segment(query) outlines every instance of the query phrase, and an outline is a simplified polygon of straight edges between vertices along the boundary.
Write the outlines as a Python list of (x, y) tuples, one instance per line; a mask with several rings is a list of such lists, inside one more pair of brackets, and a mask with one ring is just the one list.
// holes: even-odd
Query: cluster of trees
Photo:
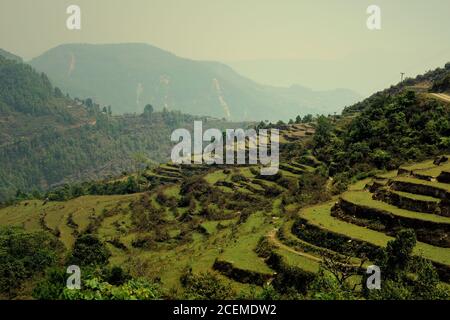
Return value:
[[(147, 104), (142, 115), (128, 114), (114, 117), (110, 106), (102, 107), (91, 98), (81, 99), (71, 99), (63, 94), (59, 88), (54, 88), (45, 74), (34, 71), (29, 65), (0, 57), (0, 115), (8, 117), (8, 121), (0, 123), (0, 196), (0, 201), (12, 198), (19, 188), (25, 192), (44, 191), (63, 182), (96, 180), (109, 176), (116, 176), (125, 170), (135, 169), (133, 155), (139, 153), (156, 162), (163, 162), (169, 159), (171, 147), (170, 135), (177, 127), (189, 128), (193, 126), (193, 121), (201, 118), (174, 111), (170, 111), (165, 108), (160, 112), (155, 112), (153, 106)], [(220, 120), (215, 120), (214, 127), (233, 127), (237, 124), (229, 124)], [(206, 123), (210, 120), (203, 118)]]
[(420, 160), (450, 150), (450, 112), (448, 108), (435, 100), (421, 98), (411, 91), (406, 91), (401, 94), (392, 96), (384, 95), (372, 100), (345, 128), (340, 128), (333, 125), (329, 118), (322, 116), (317, 119), (316, 132), (314, 139), (314, 153), (318, 159), (326, 163), (329, 168), (329, 174), (336, 177), (338, 182), (346, 179), (362, 172), (368, 172), (374, 169), (393, 169), (408, 160)]
[[(19, 139), (10, 144), (0, 146), (0, 160), (3, 165), (0, 169), (0, 201), (13, 197), (18, 188), (30, 193), (33, 189), (44, 191), (54, 184), (58, 184), (65, 180), (69, 181), (101, 179), (106, 176), (116, 176), (125, 170), (133, 170), (135, 162), (132, 156), (138, 152), (142, 153), (149, 159), (158, 162), (166, 161), (170, 153), (171, 146), (170, 135), (173, 130), (181, 126), (188, 127), (193, 125), (193, 117), (169, 111), (153, 114), (151, 118), (130, 115), (110, 118), (105, 115), (99, 115), (95, 125), (87, 125), (72, 129), (62, 130), (55, 128), (40, 128), (39, 133), (26, 139)], [(102, 193), (111, 193), (107, 190)]]
[(55, 237), (48, 233), (44, 232), (27, 232), (20, 228), (4, 227), (0, 227), (0, 296), (11, 298), (15, 297), (26, 281), (41, 273), (47, 268), (56, 265), (63, 250), (63, 246)]
[[(160, 285), (156, 282), (152, 282), (148, 280), (139, 278), (133, 278), (128, 272), (117, 266), (108, 267), (108, 260), (110, 253), (103, 242), (93, 235), (88, 233), (83, 233), (77, 238), (71, 251), (64, 260), (62, 265), (52, 267), (47, 269), (44, 276), (37, 284), (32, 291), (32, 296), (36, 299), (57, 300), (147, 300), (160, 299), (162, 295)], [(68, 275), (64, 267), (70, 265), (76, 265), (80, 267), (81, 271), (81, 289), (70, 289), (66, 286)]]
[(450, 71), (450, 61), (442, 68), (438, 68), (434, 70), (429, 71), (422, 75), (418, 75), (416, 78), (408, 78), (403, 81), (384, 90), (376, 93), (370, 97), (351, 106), (345, 108), (342, 115), (348, 115), (353, 114), (356, 112), (361, 112), (371, 104), (384, 97), (389, 96), (393, 96), (397, 95), (406, 90), (410, 87), (417, 85), (421, 86), (424, 83), (433, 83), (432, 87), (428, 91), (434, 92), (438, 91), (439, 92), (445, 91), (440, 85), (441, 83), (445, 83), (448, 78)]
[[(450, 90), (450, 74), (447, 74), (447, 75), (441, 78), (434, 83), (432, 87), (432, 91), (437, 92), (449, 92)], [(450, 69), (450, 63), (448, 64), (449, 66), (449, 71)]]
[[(287, 125), (284, 121), (280, 120), (278, 122), (274, 123), (270, 122), (267, 120), (266, 121), (262, 121), (257, 125), (257, 129), (261, 129), (280, 128)], [(295, 119), (289, 119), (288, 124), (290, 125), (294, 124), (309, 123), (313, 122), (315, 118), (313, 115), (309, 114), (306, 115), (302, 118), (299, 114)]]

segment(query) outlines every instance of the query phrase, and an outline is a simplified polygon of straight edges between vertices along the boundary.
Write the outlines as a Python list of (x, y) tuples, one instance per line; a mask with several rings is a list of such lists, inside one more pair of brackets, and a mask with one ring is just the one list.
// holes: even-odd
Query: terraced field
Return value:
[[(47, 230), (59, 238), (68, 249), (72, 246), (77, 235), (87, 230), (96, 233), (107, 245), (112, 254), (109, 264), (125, 266), (140, 276), (159, 277), (167, 290), (181, 291), (180, 277), (188, 266), (195, 272), (211, 271), (228, 280), (236, 290), (260, 290), (264, 284), (273, 280), (279, 273), (296, 270), (303, 274), (306, 284), (317, 271), (325, 258), (344, 262), (355, 268), (368, 265), (378, 248), (385, 247), (399, 229), (406, 227), (415, 229), (419, 240), (414, 253), (432, 261), (438, 269), (442, 280), (450, 281), (450, 225), (449, 200), (450, 184), (437, 181), (438, 177), (449, 169), (448, 162), (437, 166), (430, 161), (403, 167), (398, 170), (381, 173), (353, 184), (346, 192), (325, 203), (302, 208), (296, 203), (285, 204), (283, 194), (290, 192), (290, 183), (301, 180), (303, 174), (313, 172), (320, 163), (312, 155), (286, 161), (280, 168), (280, 180), (260, 175), (258, 166), (225, 167), (194, 166), (193, 171), (174, 164), (162, 165), (143, 173), (151, 187), (148, 192), (127, 195), (105, 196), (86, 196), (63, 202), (28, 200), (0, 210), (0, 225), (21, 226), (28, 230)], [(147, 212), (149, 207), (159, 215), (159, 222), (144, 230), (136, 226), (136, 212)], [(186, 183), (192, 177), (202, 182), (193, 186), (191, 198), (184, 204)], [(262, 254), (259, 250), (263, 238), (267, 243), (268, 252)], [(205, 203), (204, 197), (209, 194), (214, 201)], [(239, 206), (240, 202), (246, 203), (245, 209)], [(195, 195), (196, 189), (202, 190), (199, 195)]]
[[(344, 243), (354, 243), (358, 246), (366, 245), (369, 253), (372, 247), (383, 247), (392, 239), (396, 231), (406, 227), (415, 229), (419, 240), (415, 249), (415, 254), (423, 256), (434, 263), (443, 279), (448, 281), (450, 272), (450, 217), (446, 214), (449, 209), (449, 192), (450, 184), (442, 183), (427, 177), (438, 177), (443, 171), (448, 170), (449, 163), (434, 165), (432, 160), (421, 163), (400, 168), (399, 172), (391, 172), (377, 175), (372, 179), (367, 179), (350, 187), (348, 191), (332, 201), (300, 210), (298, 223), (303, 227), (297, 230), (297, 235), (305, 241), (316, 247), (324, 247), (342, 253), (349, 249)], [(315, 239), (334, 239), (334, 242), (320, 242)], [(421, 210), (435, 207), (434, 211)], [(422, 174), (422, 179), (418, 179), (418, 171)], [(291, 231), (296, 231), (294, 222)]]
[[(277, 182), (260, 175), (259, 167), (244, 166), (236, 168), (197, 166), (192, 170), (176, 165), (169, 164), (145, 171), (144, 176), (150, 184), (150, 191), (145, 193), (111, 196), (86, 196), (63, 202), (41, 201), (29, 200), (0, 210), (0, 225), (21, 226), (28, 230), (47, 230), (59, 238), (69, 250), (77, 236), (87, 230), (96, 233), (106, 244), (111, 253), (110, 263), (140, 270), (139, 275), (159, 278), (167, 289), (180, 290), (180, 278), (187, 266), (195, 272), (214, 271), (228, 279), (236, 290), (248, 289), (253, 285), (261, 286), (272, 279), (276, 271), (267, 263), (266, 259), (259, 257), (255, 250), (259, 240), (282, 223), (281, 197), (279, 192), (287, 191), (287, 187), (280, 186)], [(205, 206), (200, 198), (194, 199), (190, 207), (180, 206), (182, 181), (189, 181), (190, 176), (201, 177), (214, 192), (218, 191), (219, 198), (226, 198), (228, 202), (209, 203), (208, 208), (215, 215), (205, 218), (203, 210)], [(136, 206), (144, 202), (159, 211), (163, 221), (155, 230), (142, 231), (137, 229), (133, 222)], [(250, 197), (255, 197), (253, 201), (265, 204), (259, 211), (253, 212), (244, 220), (240, 218), (241, 210), (221, 206), (244, 194)], [(286, 169), (280, 169), (280, 175), (288, 180), (296, 181), (304, 171), (314, 171), (313, 167), (305, 163), (295, 162), (287, 164)], [(274, 249), (289, 263), (293, 262), (297, 266), (305, 265), (306, 270), (317, 270), (319, 264), (280, 248)], [(249, 201), (248, 207), (258, 207)]]

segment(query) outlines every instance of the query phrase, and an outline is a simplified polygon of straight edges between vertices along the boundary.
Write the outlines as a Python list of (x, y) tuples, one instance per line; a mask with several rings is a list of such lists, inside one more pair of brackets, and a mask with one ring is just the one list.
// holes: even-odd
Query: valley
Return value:
[[(389, 88), (347, 108), (339, 115), (300, 115), (289, 121), (232, 122), (225, 119), (191, 115), (166, 109), (155, 111), (149, 103), (142, 114), (115, 115), (108, 106), (102, 107), (92, 99), (72, 98), (50, 83), (49, 79), (25, 64), (0, 57), (1, 150), (0, 190), (4, 200), (0, 207), (0, 280), (0, 297), (11, 299), (252, 299), (349, 300), (376, 299), (449, 299), (450, 272), (450, 105), (447, 101), (449, 64)], [(189, 134), (199, 123), (224, 135), (229, 129), (279, 130), (279, 149), (270, 144), (267, 151), (279, 153), (279, 169), (272, 175), (263, 175), (262, 166), (248, 162), (251, 139), (243, 139), (244, 161), (240, 164), (208, 164), (201, 161), (167, 162), (172, 149), (170, 138), (175, 129), (182, 128)], [(66, 269), (71, 264), (82, 269), (83, 288), (73, 291), (65, 287)], [(366, 269), (373, 265), (381, 267), (383, 286), (378, 290), (368, 290)], [(190, 151), (192, 136), (185, 139)]]
[[(111, 253), (108, 264), (120, 266), (135, 275), (159, 280), (164, 290), (178, 297), (183, 296), (183, 286), (180, 281), (187, 270), (195, 274), (211, 272), (230, 284), (234, 292), (261, 292), (268, 282), (278, 284), (280, 275), (294, 273), (302, 279), (297, 290), (303, 291), (318, 272), (325, 258), (347, 261), (357, 270), (360, 264), (367, 266), (376, 256), (377, 250), (395, 238), (396, 230), (406, 226), (415, 228), (419, 240), (413, 254), (423, 257), (433, 263), (443, 281), (450, 281), (449, 229), (445, 226), (449, 223), (447, 183), (438, 182), (450, 169), (448, 162), (438, 166), (429, 161), (402, 166), (399, 170), (377, 173), (350, 186), (348, 191), (337, 196), (321, 194), (325, 202), (303, 206), (299, 203), (286, 203), (286, 196), (292, 193), (292, 182), (304, 179), (305, 174), (314, 173), (320, 165), (319, 161), (304, 157), (286, 162), (275, 179), (266, 180), (255, 166), (211, 168), (206, 165), (197, 165), (198, 173), (190, 177), (186, 176), (191, 170), (188, 165), (165, 164), (141, 174), (152, 184), (150, 191), (123, 195), (101, 196), (81, 196), (68, 201), (26, 200), (0, 210), (0, 225), (19, 226), (28, 231), (46, 230), (59, 238), (67, 250), (72, 247), (77, 236), (89, 232), (99, 237)], [(436, 204), (434, 212), (426, 212), (407, 199)], [(150, 220), (146, 223), (146, 215), (158, 214), (158, 221)], [(357, 272), (349, 281), (359, 283)], [(293, 125), (287, 132), (300, 134)], [(391, 193), (399, 194), (400, 198), (390, 196)]]

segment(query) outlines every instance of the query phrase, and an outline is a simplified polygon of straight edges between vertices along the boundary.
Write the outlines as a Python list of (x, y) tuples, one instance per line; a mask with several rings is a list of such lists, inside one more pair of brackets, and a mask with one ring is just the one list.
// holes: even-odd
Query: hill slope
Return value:
[(20, 62), (22, 62), (22, 58), (9, 52), (4, 50), (0, 48), (0, 56), (1, 56), (7, 59), (14, 60)]
[[(109, 175), (117, 175), (123, 171), (136, 168), (135, 153), (143, 154), (141, 162), (151, 161), (166, 161), (170, 154), (171, 143), (170, 134), (176, 128), (182, 127), (189, 128), (193, 126), (194, 117), (174, 112), (156, 112), (146, 116), (114, 116), (108, 112), (101, 111), (100, 106), (87, 99), (83, 101), (70, 99), (62, 94), (60, 90), (52, 86), (46, 75), (37, 73), (28, 65), (0, 57), (0, 164), (0, 201), (13, 196), (17, 189), (24, 191), (44, 190), (53, 185), (68, 181), (99, 179)], [(210, 120), (206, 126), (221, 128), (224, 122)], [(240, 124), (227, 124), (231, 128)]]
[(92, 97), (101, 104), (112, 105), (115, 112), (124, 113), (141, 112), (146, 103), (150, 103), (158, 108), (166, 107), (171, 110), (178, 110), (186, 113), (234, 119), (263, 120), (275, 120), (293, 118), (299, 114), (333, 113), (345, 106), (355, 103), (361, 97), (349, 90), (342, 90), (319, 92), (300, 87), (282, 88), (263, 86), (241, 76), (226, 65), (217, 62), (197, 61), (181, 58), (168, 52), (146, 44), (113, 44), (101, 45), (79, 44), (60, 45), (48, 51), (30, 62), (35, 68), (44, 72), (63, 90), (82, 97)]

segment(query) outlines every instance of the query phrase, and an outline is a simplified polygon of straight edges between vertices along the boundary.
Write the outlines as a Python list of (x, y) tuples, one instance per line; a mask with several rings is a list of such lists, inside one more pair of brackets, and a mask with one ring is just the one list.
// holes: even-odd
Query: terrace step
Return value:
[(248, 283), (257, 285), (262, 286), (272, 279), (274, 277), (274, 273), (265, 273), (252, 270), (243, 269), (237, 266), (232, 262), (220, 259), (216, 259), (213, 265), (213, 269), (219, 272), (229, 278), (241, 283)]
[(300, 174), (304, 173), (305, 170), (297, 167), (295, 167), (289, 164), (281, 163), (279, 165), (280, 169), (290, 172), (294, 174), (300, 175)]
[[(415, 230), (419, 240), (433, 245), (445, 247), (450, 247), (450, 218), (431, 214), (418, 212), (402, 209), (387, 203), (373, 199), (370, 193), (363, 191), (352, 191), (343, 194), (340, 199), (338, 208), (342, 211), (337, 211), (337, 215), (343, 218), (349, 218), (352, 222), (365, 225), (370, 228), (374, 228), (373, 224), (368, 223), (368, 221), (375, 221), (381, 223), (386, 228), (386, 232), (393, 233), (402, 228), (411, 228)], [(375, 229), (380, 230), (380, 226)]]
[[(327, 203), (302, 209), (299, 215), (307, 224), (325, 232), (330, 233), (337, 237), (341, 237), (345, 241), (355, 241), (378, 247), (385, 247), (388, 241), (394, 240), (393, 238), (383, 233), (379, 232), (347, 222), (341, 220), (331, 215), (331, 209), (335, 204), (334, 200)], [(414, 249), (414, 254), (420, 255), (431, 261), (436, 268), (442, 280), (450, 282), (450, 250), (443, 248), (434, 246), (418, 241)]]
[(448, 206), (441, 205), (441, 199), (436, 198), (428, 196), (421, 195), (405, 192), (392, 190), (388, 188), (379, 188), (375, 193), (373, 197), (376, 200), (382, 201), (395, 206), (399, 208), (412, 211), (421, 212), (432, 214), (436, 214), (446, 216), (450, 216), (450, 211)]
[(170, 177), (181, 178), (182, 176), (180, 172), (172, 171), (164, 169), (162, 169), (158, 168), (154, 170), (156, 174), (157, 174)]
[(181, 180), (181, 178), (166, 176), (165, 176), (152, 173), (149, 174), (147, 173), (143, 175), (151, 182), (155, 182), (160, 183), (158, 182), (167, 183), (173, 183), (180, 182)]
[(159, 166), (159, 168), (165, 171), (169, 171), (174, 172), (181, 173), (181, 171), (179, 167), (175, 165), (166, 164), (162, 164), (164, 165)]
[(288, 164), (291, 165), (293, 167), (295, 167), (305, 171), (312, 171), (314, 168), (310, 166), (303, 164), (300, 163), (296, 161), (292, 161)]
[[(347, 258), (343, 254), (329, 249), (321, 247), (301, 239), (296, 235), (292, 233), (296, 222), (292, 220), (285, 223), (278, 231), (276, 235), (276, 239), (281, 243), (291, 249), (297, 251), (314, 256), (314, 260), (320, 259), (321, 261), (323, 256), (332, 257), (338, 261), (343, 261)], [(355, 257), (352, 261), (355, 265), (359, 265), (361, 261)]]
[(276, 230), (273, 230), (267, 235), (266, 239), (269, 245), (269, 253), (265, 260), (266, 264), (272, 269), (281, 274), (288, 274), (295, 279), (295, 285), (298, 290), (305, 290), (308, 284), (314, 279), (315, 275), (319, 270), (322, 259), (308, 254), (306, 253), (297, 251), (285, 245), (276, 239)]
[(437, 182), (431, 182), (414, 178), (408, 177), (397, 177), (390, 182), (390, 187), (397, 191), (401, 191), (416, 194), (428, 196), (441, 199), (446, 202), (450, 201), (450, 184), (443, 183)]

